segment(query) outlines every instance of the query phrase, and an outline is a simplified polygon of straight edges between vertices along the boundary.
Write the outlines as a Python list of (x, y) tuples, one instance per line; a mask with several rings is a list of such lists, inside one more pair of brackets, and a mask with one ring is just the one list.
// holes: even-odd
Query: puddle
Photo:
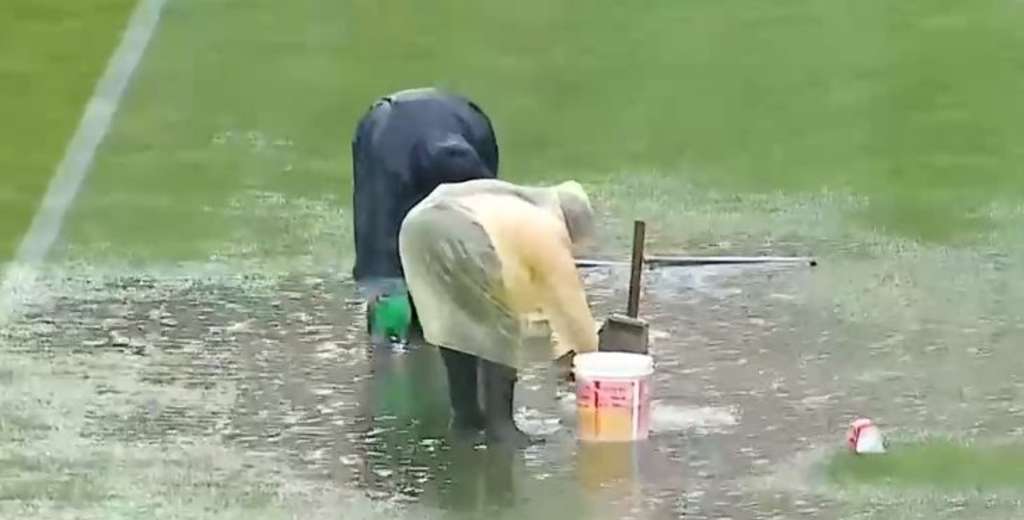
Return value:
[[(104, 453), (208, 444), (243, 465), (264, 468), (240, 478), (239, 493), (252, 486), (265, 496), (277, 496), (281, 473), (310, 485), (340, 489), (406, 510), (415, 505), (417, 511), (544, 515), (559, 511), (596, 518), (676, 518), (684, 512), (691, 517), (762, 518), (769, 514), (826, 517), (842, 510), (841, 492), (817, 485), (810, 464), (794, 462), (794, 454), (837, 445), (851, 418), (868, 414), (894, 435), (911, 436), (941, 421), (945, 429), (966, 436), (1011, 435), (1024, 419), (1024, 409), (1014, 405), (1024, 382), (1013, 370), (1015, 315), (991, 313), (968, 329), (927, 317), (908, 321), (902, 313), (866, 324), (846, 310), (873, 297), (826, 297), (820, 286), (834, 284), (847, 269), (732, 267), (707, 269), (666, 269), (650, 277), (643, 310), (654, 331), (653, 427), (650, 441), (627, 446), (585, 446), (574, 440), (574, 396), (555, 382), (549, 366), (533, 366), (522, 373), (516, 416), (525, 430), (548, 438), (545, 444), (512, 454), (449, 438), (447, 393), (443, 366), (434, 348), (415, 345), (403, 350), (366, 344), (362, 302), (344, 276), (328, 273), (230, 275), (214, 270), (201, 278), (182, 272), (135, 274), (71, 270), (39, 276), (18, 317), (0, 332), (4, 367), (2, 409), (10, 427), (0, 431), (4, 456), (64, 453), (68, 460), (52, 462), (52, 468), (95, 465), (82, 445), (103, 447)], [(595, 270), (585, 275), (596, 316), (616, 310), (625, 299), (624, 270)], [(181, 464), (199, 465), (204, 457), (185, 452), (173, 457), (156, 456), (146, 464), (168, 476)], [(111, 508), (102, 484), (91, 483), (83, 497)], [(212, 465), (210, 475), (230, 475)]]

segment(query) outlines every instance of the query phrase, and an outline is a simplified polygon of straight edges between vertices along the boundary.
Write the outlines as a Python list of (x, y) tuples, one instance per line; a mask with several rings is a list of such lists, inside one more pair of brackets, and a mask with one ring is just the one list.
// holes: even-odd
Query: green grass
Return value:
[(95, 478), (96, 467), (74, 467), (62, 462), (15, 455), (0, 459), (0, 502), (11, 502), (18, 501), (29, 502), (41, 500), (58, 502), (73, 507), (102, 500), (107, 493), (102, 483)]
[(88, 100), (95, 84), (116, 44), (134, 1), (130, 0), (91, 0), (84, 2), (69, 2), (62, 0), (5, 0), (0, 18), (0, 112), (3, 116), (0, 126), (0, 262), (10, 258), (27, 226)]
[(792, 5), (702, 0), (649, 2), (643, 8), (602, 0), (581, 9), (568, 2), (437, 2), (428, 10), (410, 0), (336, 2), (307, 0), (285, 6), (269, 0), (208, 2), (183, 0), (169, 4), (163, 22), (72, 216), (67, 236), (73, 256), (127, 258), (155, 262), (233, 255), (253, 259), (310, 255), (331, 262), (349, 246), (350, 140), (355, 122), (375, 96), (401, 88), (430, 84), (450, 87), (476, 98), (494, 118), (502, 148), (502, 176), (539, 183), (571, 176), (593, 183), (611, 174), (646, 175), (649, 171), (724, 192), (813, 192), (825, 188), (869, 197), (869, 205), (845, 215), (848, 227), (876, 228), (907, 237), (952, 243), (996, 226), (986, 211), (992, 201), (1016, 204), (1024, 197), (1024, 145), (1017, 137), (1024, 128), (1024, 58), (1012, 50), (1024, 44), (1024, 11), (1009, 2), (902, 2), (898, 8), (881, 1)]
[(868, 485), (887, 488), (934, 488), (950, 491), (995, 491), (1007, 489), (1020, 489), (1024, 484), (1024, 445), (1017, 444), (1001, 445), (974, 445), (942, 440), (932, 440), (918, 443), (899, 443), (890, 447), (889, 453), (881, 456), (858, 456), (845, 452), (838, 454), (828, 462), (826, 470), (829, 478), (834, 482), (844, 486), (857, 485)]
[[(916, 326), (926, 317), (993, 331), (984, 339), (1006, 357), (995, 376), (1013, 377), (1012, 331), (995, 320), (1020, 299), (1016, 273), (983, 255), (990, 249), (1017, 254), (1024, 245), (1018, 233), (1024, 196), (1024, 52), (1024, 8), (1019, 2), (928, 0), (790, 3), (731, 0), (656, 0), (642, 4), (595, 0), (584, 5), (564, 0), (484, 2), (389, 0), (176, 0), (168, 3), (160, 26), (68, 220), (57, 257), (94, 263), (129, 260), (149, 264), (225, 257), (300, 269), (299, 259), (348, 269), (350, 179), (349, 141), (356, 121), (375, 97), (393, 90), (430, 84), (450, 87), (479, 101), (495, 122), (502, 151), (502, 177), (531, 183), (580, 178), (617, 219), (650, 218), (653, 249), (681, 244), (746, 252), (868, 255), (883, 261), (825, 263), (809, 295), (849, 321)], [(80, 502), (85, 517), (138, 516), (159, 512), (219, 518), (225, 509), (247, 516), (250, 505), (272, 518), (282, 509), (301, 511), (309, 498), (267, 467), (231, 481), (230, 493), (206, 484), (238, 473), (245, 454), (215, 442), (203, 452), (182, 445), (165, 454), (109, 436), (85, 443), (83, 408), (118, 409), (77, 378), (64, 381), (45, 370), (54, 360), (0, 378), (8, 413), (0, 423), (0, 463), (23, 451), (45, 464), (36, 472), (6, 479), (0, 516), (24, 517), (22, 507), (45, 519), (64, 502)], [(29, 220), (134, 2), (127, 0), (94, 0), (80, 4), (50, 0), (7, 0), (0, 24), (0, 263), (9, 257)], [(947, 489), (1019, 486), (1020, 454), (1010, 449), (934, 444), (897, 446), (885, 459), (838, 457), (828, 467), (834, 480), (844, 485), (936, 486)], [(1000, 378), (943, 359), (913, 368), (951, 386)], [(103, 465), (94, 479), (63, 479), (62, 470), (81, 458), (127, 459), (132, 466)], [(918, 249), (916, 239), (952, 244), (981, 238), (990, 241), (973, 250)], [(889, 355), (897, 368), (906, 349), (924, 347), (911, 332)], [(104, 365), (88, 371), (92, 379), (138, 370), (117, 359), (118, 371)], [(945, 327), (940, 343), (977, 345), (979, 335), (957, 337)], [(959, 409), (947, 394), (937, 393), (933, 404)], [(35, 414), (36, 398), (55, 400)], [(132, 503), (140, 497), (155, 497), (156, 506)], [(215, 406), (195, 396), (190, 407)]]

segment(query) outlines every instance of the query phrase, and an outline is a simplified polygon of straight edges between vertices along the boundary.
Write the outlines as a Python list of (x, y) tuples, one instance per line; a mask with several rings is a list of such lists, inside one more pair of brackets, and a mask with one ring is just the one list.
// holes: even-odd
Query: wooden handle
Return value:
[(633, 243), (628, 297), (627, 316), (634, 318), (638, 318), (641, 280), (644, 258), (645, 226), (645, 221), (636, 220), (634, 224)]

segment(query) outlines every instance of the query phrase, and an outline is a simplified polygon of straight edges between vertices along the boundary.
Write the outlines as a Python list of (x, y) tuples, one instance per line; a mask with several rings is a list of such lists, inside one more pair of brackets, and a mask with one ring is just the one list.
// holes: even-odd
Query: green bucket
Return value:
[(369, 303), (368, 309), (371, 338), (386, 338), (393, 342), (406, 343), (409, 337), (409, 331), (412, 320), (412, 311), (411, 304), (408, 294), (403, 292), (398, 294), (384, 294), (377, 297)]

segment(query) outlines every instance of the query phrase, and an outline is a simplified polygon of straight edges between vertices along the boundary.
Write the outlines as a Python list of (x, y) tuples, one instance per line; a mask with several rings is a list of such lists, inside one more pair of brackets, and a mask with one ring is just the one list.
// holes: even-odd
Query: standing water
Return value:
[[(1020, 339), (1024, 334), (1024, 140), (1024, 4), (1018, 0), (770, 2), (705, 0), (597, 3), (584, 10), (566, 0), (473, 3), (439, 0), (428, 11), (417, 1), (204, 2), (184, 0), (170, 4), (67, 220), (52, 264), (18, 290), (18, 314), (0, 328), (0, 518), (586, 518), (1022, 518), (1022, 489), (996, 467), (981, 478), (959, 478), (947, 459), (978, 461), (965, 447), (989, 447), (995, 463), (1024, 437)], [(413, 345), (403, 351), (369, 344), (362, 300), (344, 278), (351, 243), (346, 142), (359, 115), (379, 93), (429, 83), (450, 84), (479, 100), (497, 124), (506, 179), (552, 183), (573, 177), (584, 183), (604, 217), (603, 253), (624, 259), (630, 221), (645, 219), (651, 253), (816, 255), (819, 268), (699, 267), (648, 272), (641, 314), (652, 327), (651, 422), (649, 440), (634, 443), (580, 444), (572, 396), (539, 364), (521, 374), (517, 420), (549, 441), (521, 452), (451, 442), (443, 367), (434, 349)], [(53, 118), (74, 125), (79, 107), (61, 117), (26, 101), (23, 85), (77, 86), (86, 97), (94, 77), (72, 66), (71, 78), (10, 81), (14, 117), (0, 194), (0, 226), (9, 245), (29, 221), (61, 143), (36, 137), (61, 134)], [(861, 467), (846, 456), (844, 435), (852, 419), (869, 416), (894, 444), (887, 457), (916, 471), (911, 479), (843, 479), (828, 468)], [(14, 9), (9, 23), (19, 50), (41, 49), (47, 60), (80, 63), (48, 49), (61, 39), (36, 29), (52, 16), (53, 35), (67, 35), (66, 17), (36, 9)], [(583, 274), (598, 320), (619, 309), (626, 270), (592, 268)], [(929, 434), (950, 443), (952, 455), (922, 464), (899, 449)]]

